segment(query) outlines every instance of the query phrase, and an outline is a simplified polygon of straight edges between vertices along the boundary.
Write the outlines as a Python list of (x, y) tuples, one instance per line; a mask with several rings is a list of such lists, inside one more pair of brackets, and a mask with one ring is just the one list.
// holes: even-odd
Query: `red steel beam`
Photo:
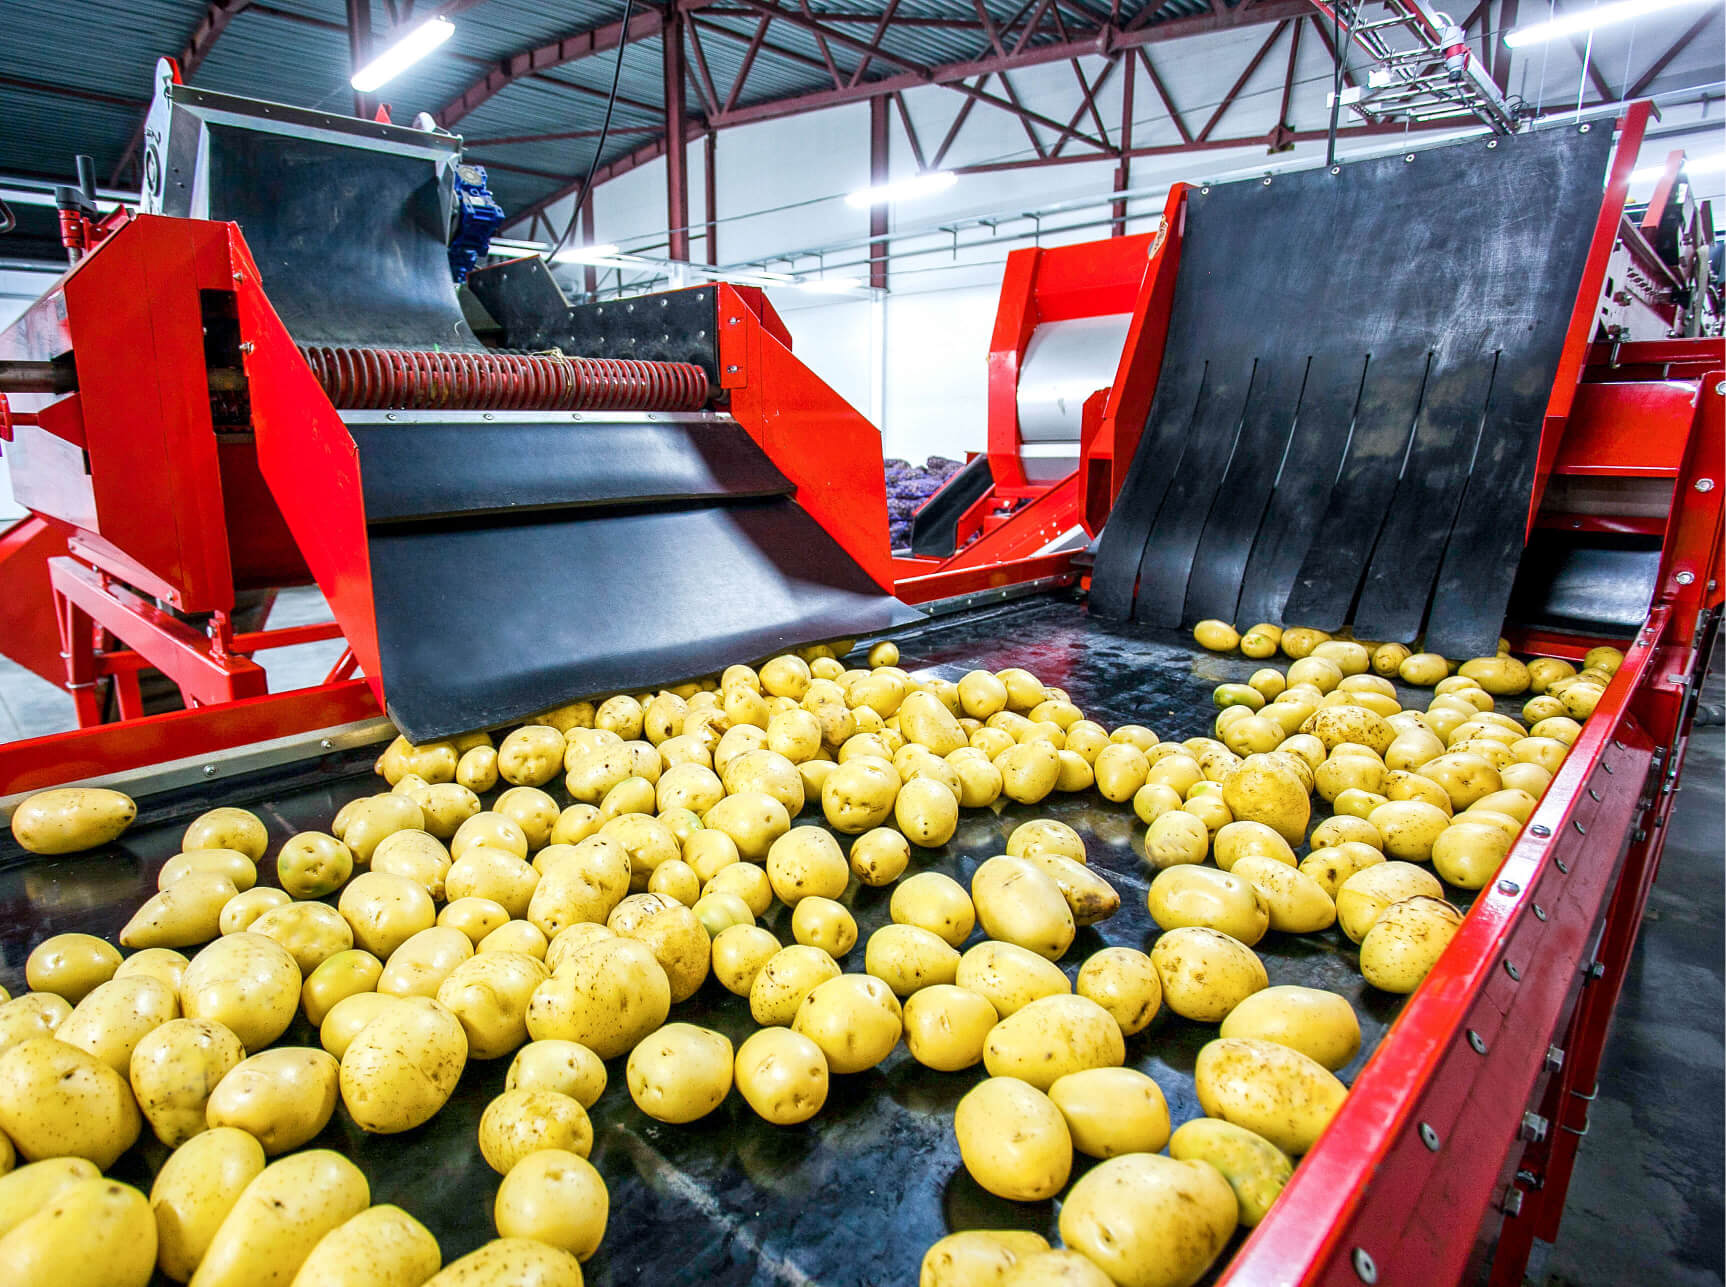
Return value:
[(706, 114), (710, 117), (718, 114), (720, 101), (701, 41), (697, 24), (692, 20), (686, 24), (685, 29), (698, 78), (697, 82), (704, 104)]
[[(887, 183), (890, 173), (890, 145), (888, 100), (884, 98), (870, 99), (870, 179), (872, 187)], [(888, 230), (887, 204), (883, 202), (870, 206), (870, 232), (872, 239), (869, 251), (869, 283), (872, 289), (885, 289), (887, 282), (887, 244), (884, 238)]]
[[(871, 46), (877, 48), (896, 15), (901, 0), (890, 0), (875, 24)], [(865, 53), (853, 73), (849, 83), (854, 86), (861, 82), (873, 60), (873, 53)], [(825, 15), (829, 21), (839, 20), (836, 15), (829, 14)], [(901, 22), (909, 23), (915, 20), (905, 19)]]
[(760, 18), (757, 24), (756, 30), (751, 38), (734, 80), (730, 91), (720, 113), (722, 117), (731, 112), (740, 97), (761, 47), (771, 20), (767, 18)]
[(1148, 50), (1141, 47), (1137, 52), (1152, 85), (1155, 90), (1179, 136), (1185, 144), (1193, 142), (1193, 137), (1174, 103), (1171, 95), (1157, 70), (1152, 63)]
[(674, 14), (667, 19), (661, 38), (666, 117), (667, 161), (666, 174), (669, 258), (688, 262), (690, 257), (687, 140), (682, 129), (686, 116), (685, 107), (686, 74), (683, 43), (684, 15)]

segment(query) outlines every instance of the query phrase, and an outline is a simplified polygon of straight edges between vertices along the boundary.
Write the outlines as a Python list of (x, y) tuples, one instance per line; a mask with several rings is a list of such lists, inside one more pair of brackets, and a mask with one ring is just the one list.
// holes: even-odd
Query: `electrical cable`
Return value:
[(16, 227), (16, 217), (4, 201), (0, 201), (0, 236), (10, 232)]
[[(605, 147), (618, 93), (622, 62), (628, 45), (633, 0), (625, 0), (617, 52), (601, 130), (590, 159), (590, 164), (571, 211), (571, 216), (562, 234), (547, 254), (547, 259), (554, 259), (568, 241), (578, 221), (582, 205), (588, 198), (593, 180)], [(682, 122), (668, 122), (668, 129), (681, 130)]]

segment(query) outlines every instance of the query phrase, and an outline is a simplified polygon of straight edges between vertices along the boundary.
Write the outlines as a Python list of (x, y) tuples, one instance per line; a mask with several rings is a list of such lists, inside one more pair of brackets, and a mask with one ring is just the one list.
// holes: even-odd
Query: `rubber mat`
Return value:
[(1610, 129), (1567, 126), (1191, 191), (1162, 373), (1137, 454), (1098, 548), (1090, 605), (1101, 615), (1175, 628), (1208, 617), (1337, 627), (1352, 622), (1365, 637), (1410, 640), (1422, 633), (1452, 656), (1491, 651), (1500, 631), (1523, 538), (1541, 423), (1585, 261), (1612, 143)]

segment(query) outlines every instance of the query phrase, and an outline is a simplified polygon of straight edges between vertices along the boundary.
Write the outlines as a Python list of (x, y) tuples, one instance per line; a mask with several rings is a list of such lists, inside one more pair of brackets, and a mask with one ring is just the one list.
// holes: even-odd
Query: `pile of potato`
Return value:
[[(1316, 989), (1272, 986), (1254, 947), (1266, 934), (1344, 931), (1374, 986), (1407, 993), (1420, 983), (1462, 921), (1435, 875), (1465, 890), (1488, 881), (1579, 730), (1576, 718), (1547, 706), (1617, 667), (1600, 649), (1580, 675), (1561, 661), (1466, 663), (1422, 712), (1402, 711), (1377, 655), (1358, 643), (1320, 638), (1287, 668), (1216, 689), (1216, 736), (1166, 744), (1141, 724), (1106, 730), (1025, 670), (915, 680), (885, 643), (858, 669), (821, 647), (657, 693), (570, 703), (506, 734), (389, 746), (376, 765), (390, 789), (346, 804), (324, 832), (300, 832), (277, 848), (273, 884), (258, 882), (270, 837), (253, 813), (222, 807), (195, 820), (115, 947), (89, 935), (57, 935), (31, 952), (28, 994), (0, 1005), (0, 1195), (0, 1282), (145, 1284), (154, 1269), (198, 1287), (250, 1284), (574, 1284), (604, 1236), (609, 1206), (587, 1112), (607, 1089), (606, 1060), (623, 1059), (627, 1094), (661, 1123), (695, 1122), (737, 1092), (767, 1123), (800, 1124), (822, 1111), (832, 1079), (873, 1069), (899, 1045), (934, 1071), (987, 1070), (953, 1120), (963, 1165), (991, 1193), (1026, 1202), (1061, 1194), (1061, 1250), (1023, 1231), (969, 1231), (940, 1240), (922, 1263), (925, 1287), (1045, 1283), (1190, 1284), (1205, 1272), (1238, 1226), (1259, 1222), (1347, 1095), (1336, 1074), (1359, 1053), (1361, 1029), (1347, 1000)], [(341, 1106), (368, 1133), (410, 1131), (440, 1111), (471, 1060), (510, 1059), (506, 1084), (481, 1117), (478, 1151), (501, 1178), (492, 1214), (499, 1238), (446, 1268), (427, 1229), (399, 1207), (371, 1205), (365, 1176), (337, 1153), (307, 1148)], [(935, 870), (908, 875), (913, 849), (936, 850), (953, 838), (961, 810), (1095, 789), (1144, 821), (1150, 913), (1162, 931), (1148, 952), (1112, 946), (1063, 971), (1075, 934), (1119, 909), (1120, 892), (1087, 864), (1084, 837), (1053, 818), (1022, 823), (965, 885)], [(1162, 1088), (1125, 1064), (1126, 1046), (1163, 1008), (1218, 1029), (1193, 1071), (1204, 1117), (1173, 1130)], [(11, 825), (27, 850), (62, 854), (113, 840), (137, 812), (119, 793), (73, 787), (26, 800)], [(759, 1030), (741, 1043), (671, 1016), (710, 976), (747, 1003)], [(148, 1196), (101, 1176), (147, 1126), (173, 1151)], [(859, 931), (842, 898), (852, 881), (891, 889), (890, 922), (863, 943), (862, 972), (844, 971)], [(1537, 690), (1522, 725), (1492, 710), (1517, 673)], [(317, 1028), (320, 1048), (277, 1045), (298, 1011)], [(791, 907), (789, 945), (758, 923), (776, 901)], [(1101, 1160), (1069, 1188), (1075, 1152)], [(1309, 833), (1314, 793), (1335, 812)], [(544, 788), (560, 778), (574, 803), (562, 807)], [(828, 826), (794, 824), (817, 806)]]

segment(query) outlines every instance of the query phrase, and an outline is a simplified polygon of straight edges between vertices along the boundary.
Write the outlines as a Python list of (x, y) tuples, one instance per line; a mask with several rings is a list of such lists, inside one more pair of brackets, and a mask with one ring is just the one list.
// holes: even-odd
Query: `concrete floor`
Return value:
[[(1723, 1009), (1726, 1005), (1726, 855), (1721, 841), (1726, 754), (1720, 725), (1695, 730), (1660, 872), (1610, 1036), (1589, 1136), (1580, 1152), (1559, 1240), (1553, 1247), (1538, 1247), (1527, 1280), (1542, 1287), (1622, 1287), (1629, 1284), (1695, 1287), (1726, 1282), (1722, 1191), (1726, 1184), (1726, 1075), (1723, 1071)], [(63, 692), (0, 657), (0, 741), (39, 735), (72, 726), (72, 704)], [(339, 642), (259, 654), (275, 689), (319, 682), (341, 651)], [(271, 624), (283, 625), (328, 619), (317, 591), (290, 591), (280, 598)], [(1717, 649), (1702, 701), (1717, 708), (1723, 703), (1721, 652)]]

